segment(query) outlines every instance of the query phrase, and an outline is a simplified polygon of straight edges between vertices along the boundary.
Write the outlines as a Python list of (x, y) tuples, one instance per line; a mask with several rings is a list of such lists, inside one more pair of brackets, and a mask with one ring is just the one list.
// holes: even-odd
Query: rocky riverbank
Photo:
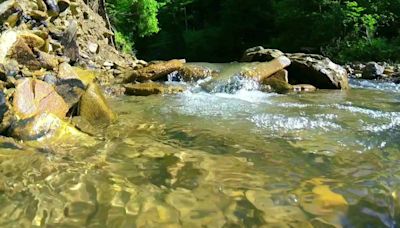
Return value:
[(103, 94), (103, 90), (100, 85), (110, 93), (116, 92), (112, 86), (115, 80), (125, 71), (142, 67), (147, 63), (138, 60), (131, 56), (119, 53), (113, 46), (113, 33), (107, 27), (102, 17), (96, 13), (82, 0), (3, 0), (0, 4), (0, 113), (1, 121), (0, 134), (24, 141), (36, 141), (58, 143), (84, 142), (90, 145), (93, 141), (90, 136), (93, 132), (89, 130), (96, 126), (105, 126), (116, 120), (116, 116), (110, 108)]

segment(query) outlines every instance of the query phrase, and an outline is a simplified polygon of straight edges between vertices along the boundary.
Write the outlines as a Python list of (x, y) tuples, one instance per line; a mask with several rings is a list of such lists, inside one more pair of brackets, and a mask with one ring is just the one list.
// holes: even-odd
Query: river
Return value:
[(145, 97), (130, 97), (110, 98), (110, 102), (119, 116), (119, 122), (96, 134), (97, 145), (92, 147), (45, 145), (40, 149), (22, 149), (5, 142), (0, 144), (0, 227), (233, 227), (398, 227), (400, 220), (400, 87), (394, 84), (363, 81), (351, 81), (352, 89), (348, 91), (321, 90), (313, 93), (295, 93), (283, 95), (255, 91), (245, 83), (233, 90), (219, 90), (209, 93), (197, 87), (183, 94)]

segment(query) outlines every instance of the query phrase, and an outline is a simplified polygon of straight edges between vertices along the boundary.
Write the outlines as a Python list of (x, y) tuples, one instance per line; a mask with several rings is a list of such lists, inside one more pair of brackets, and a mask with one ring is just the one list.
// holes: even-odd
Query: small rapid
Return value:
[(398, 198), (400, 191), (400, 95), (395, 85), (351, 80), (352, 90), (318, 90), (314, 92), (279, 94), (261, 92), (258, 84), (234, 74), (247, 65), (207, 65), (223, 71), (225, 76), (218, 80), (204, 79), (196, 83), (182, 82), (178, 75), (170, 75), (168, 83), (191, 87), (181, 94), (143, 97), (123, 97), (111, 99), (111, 104), (119, 116), (119, 121), (107, 128), (94, 148), (76, 147), (50, 154), (0, 146), (0, 201), (4, 206), (0, 208), (0, 227), (36, 226), (95, 227), (263, 227), (397, 227), (400, 221), (400, 206)]

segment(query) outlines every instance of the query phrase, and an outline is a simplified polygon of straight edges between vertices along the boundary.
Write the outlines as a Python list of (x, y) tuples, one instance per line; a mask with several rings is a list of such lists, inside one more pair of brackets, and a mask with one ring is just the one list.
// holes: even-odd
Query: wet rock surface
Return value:
[(19, 1), (9, 0), (0, 2), (0, 116), (2, 120), (0, 128), (1, 133), (25, 141), (48, 139), (52, 143), (69, 141), (71, 139), (91, 141), (90, 136), (86, 135), (69, 123), (69, 118), (80, 115), (93, 125), (100, 122), (107, 125), (117, 118), (108, 105), (102, 90), (97, 83), (104, 85), (113, 84), (123, 71), (128, 71), (136, 68), (140, 61), (136, 60), (134, 56), (120, 54), (112, 45), (113, 32), (108, 29), (101, 16), (95, 12), (82, 0), (36, 0), (32, 1), (24, 0)]
[(287, 54), (290, 59), (291, 59), (292, 63), (288, 68), (289, 74), (289, 82), (292, 84), (310, 84), (320, 89), (349, 89), (348, 80), (348, 74), (346, 70), (339, 65), (334, 63), (329, 59), (320, 55), (315, 55), (305, 54), (299, 53), (301, 54)]
[(137, 96), (146, 96), (160, 94), (172, 94), (179, 93), (185, 91), (185, 87), (178, 85), (171, 85), (154, 82), (147, 82), (149, 83), (130, 84), (126, 84), (125, 87), (125, 93), (126, 95)]

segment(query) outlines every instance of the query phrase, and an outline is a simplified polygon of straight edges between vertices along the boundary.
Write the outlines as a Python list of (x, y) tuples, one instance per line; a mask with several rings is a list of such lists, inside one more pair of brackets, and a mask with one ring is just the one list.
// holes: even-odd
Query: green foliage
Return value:
[(116, 31), (116, 43), (126, 51), (131, 51), (134, 42), (128, 40), (134, 40), (140, 37), (145, 37), (153, 34), (159, 31), (157, 16), (159, 5), (156, 0), (109, 0), (106, 5), (109, 14), (113, 25)]
[(186, 58), (190, 61), (229, 61), (239, 59), (242, 52), (249, 47), (261, 45), (289, 52), (295, 52), (302, 51), (326, 54), (338, 61), (369, 60), (385, 60), (400, 61), (399, 51), (400, 29), (400, 0), (261, 0), (127, 0), (109, 0), (108, 4), (113, 23), (117, 30), (126, 37), (134, 41), (140, 57), (152, 59)]
[(115, 38), (116, 46), (125, 53), (130, 54), (132, 54), (133, 50), (133, 47), (134, 43), (127, 37), (123, 34), (119, 32), (115, 32)]

